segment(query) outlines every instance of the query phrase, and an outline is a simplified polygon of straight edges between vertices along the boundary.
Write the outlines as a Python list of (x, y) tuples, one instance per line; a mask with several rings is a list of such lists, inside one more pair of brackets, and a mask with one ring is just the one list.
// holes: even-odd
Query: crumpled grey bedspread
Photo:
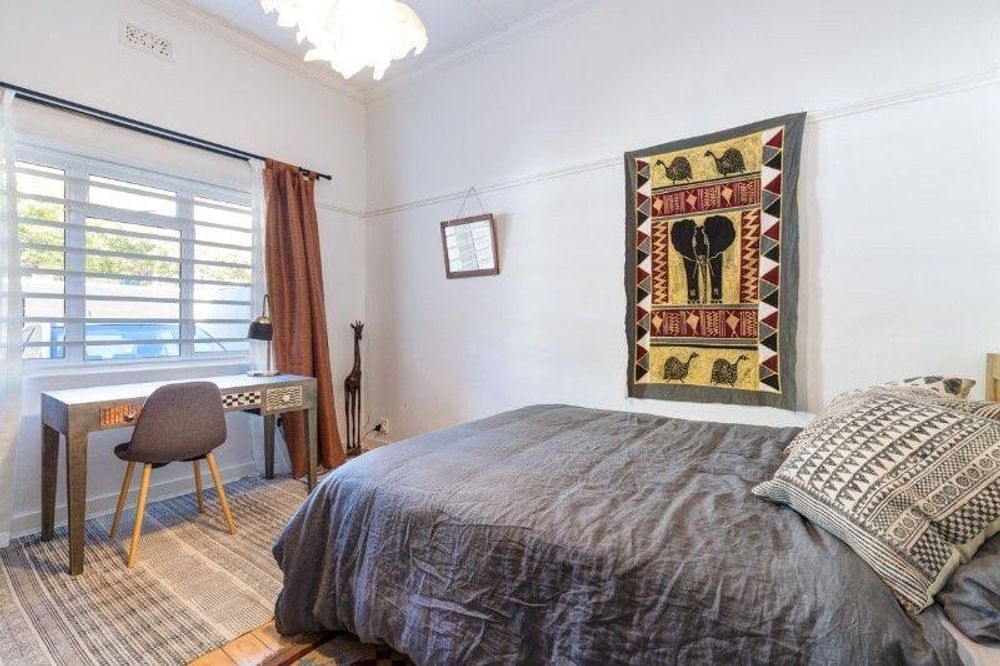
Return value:
[(528, 407), (412, 439), (368, 453), (332, 472), (288, 523), (273, 552), (286, 578), (276, 606), (277, 628), (283, 633), (346, 629), (368, 642), (386, 642), (421, 665), (470, 664), (892, 664), (960, 664), (953, 638), (926, 613), (911, 621), (870, 568), (841, 542), (788, 509), (753, 496), (749, 488), (771, 476), (796, 430), (678, 420), (642, 414), (545, 405)]

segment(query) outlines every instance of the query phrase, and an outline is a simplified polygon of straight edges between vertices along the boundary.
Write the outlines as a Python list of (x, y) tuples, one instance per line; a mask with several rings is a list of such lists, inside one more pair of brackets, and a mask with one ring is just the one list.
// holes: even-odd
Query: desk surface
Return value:
[(223, 391), (252, 387), (264, 387), (315, 381), (314, 378), (288, 374), (284, 374), (268, 377), (243, 375), (229, 375), (194, 379), (125, 384), (47, 391), (41, 394), (66, 405), (85, 405), (120, 400), (126, 400), (146, 397), (157, 388), (168, 384), (192, 381), (207, 381), (215, 384)]

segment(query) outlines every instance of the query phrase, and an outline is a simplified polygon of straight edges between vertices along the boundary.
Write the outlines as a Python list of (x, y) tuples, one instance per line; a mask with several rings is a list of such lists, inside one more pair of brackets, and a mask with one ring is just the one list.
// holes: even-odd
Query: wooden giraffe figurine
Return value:
[(344, 380), (345, 400), (345, 410), (346, 416), (345, 427), (347, 438), (347, 454), (352, 455), (360, 452), (361, 440), (360, 434), (361, 416), (360, 390), (362, 377), (360, 343), (362, 337), (363, 323), (358, 321), (350, 325), (354, 332), (354, 364), (352, 370)]

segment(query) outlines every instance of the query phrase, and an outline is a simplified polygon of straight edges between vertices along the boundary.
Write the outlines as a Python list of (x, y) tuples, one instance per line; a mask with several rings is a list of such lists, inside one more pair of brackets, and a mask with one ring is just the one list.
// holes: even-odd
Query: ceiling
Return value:
[[(397, 83), (464, 51), (530, 24), (570, 3), (565, 0), (405, 0), (422, 19), (428, 31), (429, 44), (422, 54), (394, 62), (382, 81), (373, 81), (370, 68), (364, 70), (347, 81), (348, 87), (361, 97), (369, 97)], [(210, 15), (228, 27), (301, 60), (309, 45), (297, 43), (294, 29), (276, 26), (276, 14), (265, 14), (258, 0), (182, 0), (190, 7)], [(343, 77), (322, 61), (302, 65), (317, 73), (329, 74), (343, 82)]]

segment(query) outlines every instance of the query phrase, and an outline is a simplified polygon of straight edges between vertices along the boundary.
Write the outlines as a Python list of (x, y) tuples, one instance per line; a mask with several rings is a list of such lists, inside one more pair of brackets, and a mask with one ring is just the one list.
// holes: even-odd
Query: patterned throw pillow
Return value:
[(811, 521), (842, 539), (879, 574), (909, 614), (915, 615), (932, 603), (934, 595), (958, 566), (972, 556), (986, 538), (1000, 531), (1000, 421), (951, 408), (954, 398), (944, 401), (928, 391), (906, 387), (876, 387), (843, 395), (792, 441), (786, 459), (772, 479), (753, 488), (754, 494), (790, 506)]
[[(949, 395), (935, 393), (918, 393), (916, 397), (926, 400), (932, 401), (936, 404), (958, 411), (1000, 421), (1000, 403), (988, 401), (972, 401)], [(908, 386), (900, 386), (892, 387), (897, 392), (904, 392), (912, 389)]]
[(955, 396), (962, 399), (967, 398), (976, 381), (971, 379), (935, 375), (931, 376), (915, 377), (888, 384), (886, 386), (913, 386), (931, 390), (946, 395)]
[(982, 417), (1000, 421), (1000, 403), (984, 401), (962, 401), (958, 404), (953, 406), (954, 409)]

